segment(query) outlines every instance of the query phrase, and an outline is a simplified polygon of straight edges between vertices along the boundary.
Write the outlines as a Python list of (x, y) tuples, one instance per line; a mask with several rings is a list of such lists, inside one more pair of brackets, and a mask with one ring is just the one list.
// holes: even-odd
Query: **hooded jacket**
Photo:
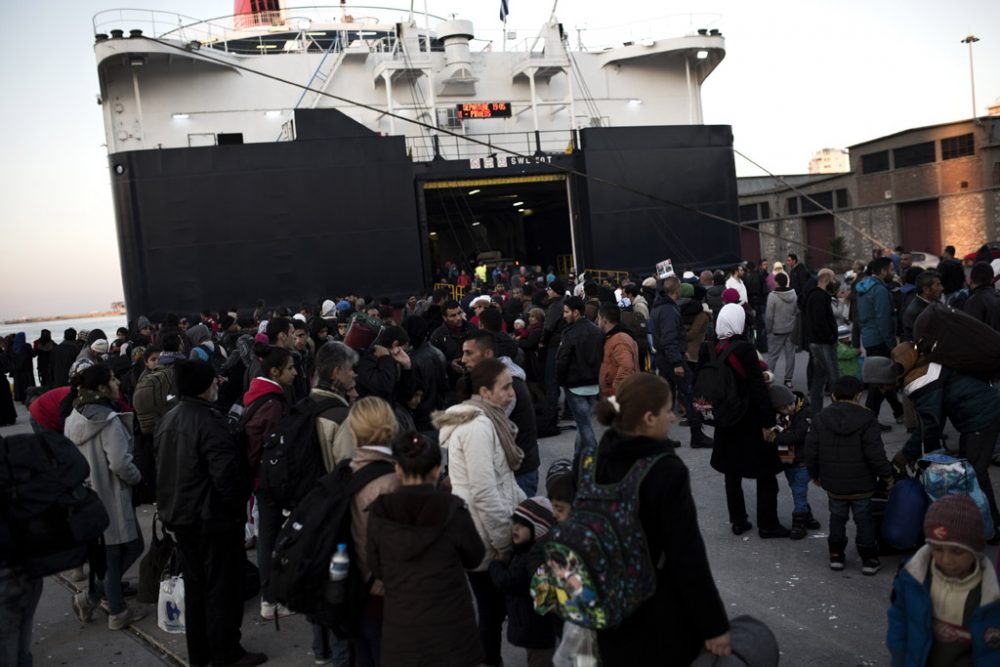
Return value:
[(515, 507), (527, 497), (517, 484), (490, 419), (477, 407), (463, 403), (435, 415), (433, 421), (439, 432), (439, 440), (448, 457), (448, 467), (453, 493), (466, 502), (478, 534), (486, 547), (486, 555), (474, 570), (484, 572), (489, 562), (510, 551), (512, 546), (510, 520)]
[(921, 425), (910, 437), (911, 447), (919, 442), (926, 452), (942, 448), (941, 437), (946, 420), (950, 420), (952, 424), (959, 433), (974, 433), (987, 431), (995, 427), (1000, 419), (1000, 390), (977, 378), (957, 373), (932, 362), (926, 373), (904, 387), (905, 392), (913, 403)]
[(139, 537), (135, 511), (132, 504), (132, 487), (140, 482), (141, 474), (132, 457), (132, 413), (117, 413), (107, 400), (84, 401), (66, 420), (64, 432), (67, 438), (76, 444), (90, 466), (89, 485), (99, 496), (110, 518), (110, 523), (104, 534), (105, 544), (110, 545), (129, 543)]
[(657, 297), (652, 310), (649, 322), (649, 330), (652, 336), (653, 345), (656, 350), (656, 361), (661, 373), (666, 375), (668, 370), (683, 364), (687, 350), (687, 340), (680, 309), (675, 301), (664, 293), (660, 293)]
[(594, 385), (598, 385), (600, 368), (603, 354), (604, 336), (600, 329), (592, 322), (583, 317), (566, 327), (563, 331), (556, 362), (557, 380), (559, 385), (569, 388)]
[(467, 505), (459, 497), (426, 485), (401, 487), (395, 492), (380, 496), (369, 506), (368, 561), (374, 576), (384, 582), (386, 590), (382, 630), (382, 664), (403, 667), (431, 665), (470, 667), (480, 664), (484, 659), (465, 571), (480, 565), (486, 550), (477, 532)]
[(535, 614), (533, 600), (530, 590), (532, 577), (544, 561), (543, 544), (546, 539), (544, 535), (541, 539), (513, 547), (513, 555), (509, 563), (498, 561), (491, 562), (488, 570), (494, 585), (506, 595), (508, 641), (514, 646), (532, 649), (551, 649), (555, 647), (555, 629), (552, 617)]
[(875, 413), (853, 402), (839, 401), (830, 405), (814, 416), (812, 426), (806, 439), (804, 460), (811, 479), (818, 480), (831, 497), (843, 499), (859, 499), (872, 497), (877, 478), (888, 479), (892, 477), (892, 468), (886, 457), (880, 429)]
[(599, 385), (601, 396), (607, 397), (615, 395), (618, 385), (627, 377), (639, 372), (638, 347), (630, 331), (619, 324), (605, 334), (603, 357), (600, 368)]
[(794, 329), (798, 313), (797, 294), (789, 287), (779, 288), (768, 294), (765, 315), (765, 326), (768, 334), (781, 335), (791, 334)]
[(709, 327), (712, 322), (712, 312), (710, 307), (698, 298), (682, 298), (678, 303), (682, 318), (682, 322), (686, 331), (687, 346), (686, 353), (686, 358), (692, 365), (697, 363), (699, 352), (708, 332)]
[(283, 416), (287, 415), (290, 407), (284, 390), (278, 383), (262, 377), (254, 377), (243, 399), (244, 410), (243, 425), (246, 436), (247, 446), (246, 454), (254, 479), (258, 476), (261, 451), (268, 437)]
[(858, 310), (858, 315), (862, 344), (866, 347), (875, 347), (883, 344), (890, 349), (895, 346), (895, 338), (892, 297), (888, 287), (878, 277), (868, 276), (860, 281), (856, 286)]
[(991, 285), (982, 285), (973, 289), (965, 303), (964, 312), (1000, 331), (1000, 293)]
[[(933, 605), (930, 594), (931, 566), (930, 545), (924, 545), (900, 570), (894, 581), (888, 618), (887, 646), (891, 654), (893, 667), (924, 667), (927, 663), (933, 642)], [(1000, 588), (993, 565), (985, 555), (979, 554), (979, 563), (982, 573), (979, 604), (972, 610), (968, 626), (971, 636), (973, 666), (1000, 665), (1000, 644), (996, 640), (1000, 627)]]
[[(368, 537), (369, 507), (379, 496), (394, 492), (400, 487), (400, 483), (394, 472), (390, 472), (373, 480), (357, 491), (351, 499), (351, 532), (359, 562), (358, 565), (364, 581), (368, 581), (372, 574), (368, 559)], [(382, 451), (383, 447), (361, 446), (355, 448), (349, 468), (355, 473), (373, 463), (381, 461), (394, 464), (395, 460), (390, 453)], [(384, 595), (384, 586), (377, 576), (371, 588), (371, 595)]]
[(803, 335), (806, 342), (810, 344), (825, 345), (836, 345), (838, 330), (832, 307), (832, 296), (824, 289), (817, 286), (807, 292), (803, 304)]

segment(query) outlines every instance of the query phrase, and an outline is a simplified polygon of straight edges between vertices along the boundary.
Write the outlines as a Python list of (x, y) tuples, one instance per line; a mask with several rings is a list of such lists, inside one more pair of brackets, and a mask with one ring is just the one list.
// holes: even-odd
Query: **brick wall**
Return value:
[(941, 197), (939, 201), (942, 238), (944, 245), (954, 245), (958, 256), (973, 252), (985, 242), (992, 241), (993, 230), (987, 225), (986, 208), (986, 193), (972, 193), (972, 194)]

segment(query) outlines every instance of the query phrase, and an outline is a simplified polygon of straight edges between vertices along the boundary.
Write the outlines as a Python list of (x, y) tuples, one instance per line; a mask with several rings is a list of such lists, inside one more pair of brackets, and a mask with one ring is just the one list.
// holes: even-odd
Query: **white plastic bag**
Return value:
[(598, 663), (596, 647), (596, 637), (594, 632), (570, 622), (566, 622), (563, 627), (563, 635), (553, 658), (553, 666), (558, 667), (596, 667)]
[(159, 628), (168, 633), (175, 634), (184, 634), (186, 630), (184, 608), (184, 582), (182, 576), (171, 576), (161, 581), (160, 586), (157, 615)]

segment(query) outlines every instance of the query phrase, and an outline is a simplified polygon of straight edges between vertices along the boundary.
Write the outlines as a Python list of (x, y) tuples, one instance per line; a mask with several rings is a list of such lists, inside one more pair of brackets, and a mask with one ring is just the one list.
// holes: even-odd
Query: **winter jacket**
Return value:
[(254, 377), (243, 399), (244, 411), (242, 420), (247, 444), (246, 454), (254, 480), (258, 477), (261, 452), (269, 436), (274, 430), (281, 418), (289, 413), (290, 407), (284, 388), (274, 381), (261, 377)]
[(995, 288), (989, 285), (983, 285), (973, 289), (963, 309), (966, 313), (989, 325), (995, 330), (1000, 331), (1000, 295)]
[(179, 353), (163, 353), (156, 368), (143, 373), (136, 385), (132, 400), (139, 423), (140, 430), (143, 434), (152, 435), (163, 417), (177, 403), (167, 398), (177, 394), (174, 372), (171, 365), (174, 361), (184, 357)]
[(748, 303), (748, 296), (747, 289), (743, 281), (731, 275), (726, 281), (725, 285), (726, 289), (734, 289), (739, 293), (740, 299), (738, 303), (743, 305)]
[(535, 613), (532, 595), (530, 589), (532, 577), (544, 561), (544, 555), (542, 550), (543, 540), (513, 546), (513, 555), (509, 563), (498, 561), (491, 562), (488, 570), (493, 583), (506, 596), (507, 620), (507, 638), (511, 645), (531, 649), (551, 649), (555, 647), (555, 628), (552, 618)]
[(501, 360), (521, 373), (512, 372), (513, 387), (515, 394), (515, 404), (508, 418), (518, 427), (515, 442), (523, 451), (524, 457), (518, 469), (514, 471), (516, 475), (523, 475), (537, 470), (540, 465), (540, 457), (537, 439), (538, 431), (534, 403), (531, 397), (531, 393), (525, 381), (524, 371), (512, 363), (508, 357), (500, 357)]
[(132, 413), (116, 413), (108, 400), (83, 404), (72, 412), (65, 422), (65, 436), (76, 444), (90, 466), (88, 484), (99, 496), (110, 518), (110, 523), (104, 534), (105, 545), (123, 544), (139, 538), (138, 526), (132, 500), (132, 487), (140, 482), (141, 474), (132, 457)]
[[(394, 492), (400, 487), (400, 483), (394, 472), (390, 472), (371, 481), (355, 493), (351, 500), (351, 532), (359, 562), (358, 565), (364, 581), (368, 581), (372, 574), (368, 559), (368, 535), (369, 507), (379, 496)], [(374, 447), (361, 445), (355, 449), (350, 465), (351, 470), (356, 473), (368, 465), (377, 461), (384, 461), (394, 464), (395, 460), (387, 447)], [(384, 595), (384, 590), (381, 580), (376, 580), (371, 589), (372, 595)]]
[(775, 436), (775, 445), (781, 447), (787, 447), (794, 451), (794, 459), (793, 464), (797, 465), (802, 462), (805, 441), (811, 425), (812, 417), (810, 406), (806, 396), (796, 390), (795, 394), (797, 411), (790, 416), (782, 415), (778, 417), (777, 422), (784, 428)]
[(650, 318), (650, 312), (649, 305), (645, 297), (641, 293), (635, 297), (632, 303), (633, 311), (638, 314), (644, 324)]
[(869, 276), (858, 282), (856, 289), (858, 297), (858, 317), (861, 335), (861, 341), (864, 347), (874, 347), (884, 345), (891, 349), (895, 344), (895, 338), (892, 297), (888, 287), (879, 279), (873, 276)]
[(565, 301), (565, 297), (561, 296), (549, 303), (546, 310), (545, 320), (543, 324), (542, 344), (545, 348), (552, 349), (556, 349), (560, 345), (562, 334), (568, 324), (563, 317), (563, 306)]
[(685, 355), (688, 362), (693, 365), (697, 363), (698, 358), (701, 347), (707, 335), (712, 319), (711, 309), (702, 301), (696, 298), (681, 298), (678, 302), (682, 318), (682, 322), (686, 332), (687, 347)]
[[(746, 412), (737, 423), (726, 427), (716, 425), (711, 460), (712, 468), (722, 473), (751, 478), (776, 474), (782, 470), (776, 445), (763, 439), (762, 429), (774, 426), (776, 417), (768, 393), (756, 349), (741, 336), (734, 336), (716, 345), (717, 354), (721, 354), (730, 346), (735, 346), (727, 361), (734, 372), (739, 393), (747, 397), (748, 405)], [(707, 353), (701, 357), (702, 364), (709, 362)]]
[(403, 369), (389, 354), (378, 358), (371, 352), (366, 351), (361, 353), (356, 367), (357, 377), (357, 388), (359, 397), (376, 396), (395, 406), (398, 398), (408, 399), (415, 392), (416, 386), (411, 362), (411, 369)]
[(892, 468), (886, 457), (880, 428), (875, 414), (863, 406), (848, 401), (839, 401), (830, 405), (814, 416), (812, 426), (806, 439), (805, 456), (804, 460), (811, 478), (818, 481), (831, 497), (843, 499), (858, 499), (871, 497), (874, 491), (877, 478), (892, 479)]
[(512, 544), (511, 540), (510, 519), (515, 508), (526, 496), (516, 483), (515, 476), (508, 463), (491, 421), (478, 407), (462, 403), (434, 416), (434, 424), (439, 430), (439, 440), (448, 457), (448, 469), (453, 492), (467, 503), (477, 531), (486, 548), (486, 555), (474, 570), (485, 571), (489, 562), (510, 551)]
[(724, 634), (729, 628), (727, 615), (714, 581), (698, 524), (696, 508), (691, 494), (688, 470), (666, 442), (642, 437), (624, 436), (612, 428), (605, 433), (600, 442), (596, 467), (596, 481), (600, 484), (609, 484), (621, 481), (639, 458), (666, 453), (647, 473), (640, 487), (638, 516), (656, 572), (656, 592), (616, 629), (598, 631), (598, 645), (603, 665), (647, 665), (653, 655), (661, 657), (660, 665), (688, 665), (696, 658), (706, 639)]
[(597, 326), (585, 318), (581, 318), (576, 322), (567, 326), (562, 333), (562, 339), (558, 350), (556, 363), (557, 379), (559, 386), (570, 388), (583, 386), (598, 385), (604, 345), (604, 335)]
[(957, 292), (962, 289), (965, 285), (966, 280), (963, 266), (961, 262), (955, 259), (945, 259), (939, 263), (937, 269), (940, 274), (940, 278), (945, 294), (951, 294)]
[(464, 320), (458, 329), (452, 329), (446, 322), (441, 324), (430, 336), (430, 342), (444, 353), (447, 363), (449, 378), (454, 382), (458, 376), (451, 367), (451, 362), (462, 357), (462, 345), (467, 334), (476, 329)]
[(797, 298), (801, 299), (806, 292), (806, 286), (810, 279), (811, 275), (808, 269), (802, 263), (797, 263), (795, 267), (790, 270), (789, 275), (789, 286), (795, 291)]
[(599, 375), (599, 384), (601, 396), (607, 397), (615, 395), (619, 385), (623, 380), (639, 371), (638, 346), (631, 333), (619, 324), (605, 335), (604, 350)]
[(759, 306), (765, 303), (769, 290), (766, 278), (766, 271), (762, 271), (758, 269), (751, 269), (746, 272), (742, 279), (747, 291), (748, 303), (752, 306)]
[(64, 341), (53, 350), (50, 362), (50, 373), (52, 377), (52, 382), (54, 386), (63, 386), (69, 384), (69, 370), (75, 361), (80, 351), (83, 344), (81, 341)]
[(779, 288), (768, 295), (765, 314), (765, 326), (767, 334), (782, 335), (790, 334), (794, 330), (799, 311), (795, 291), (788, 287)]
[(919, 427), (910, 437), (911, 447), (919, 442), (925, 451), (933, 451), (942, 447), (941, 436), (946, 420), (950, 420), (955, 429), (960, 433), (975, 433), (989, 430), (995, 427), (1000, 419), (1000, 389), (977, 378), (961, 374), (933, 363), (928, 366), (928, 372), (917, 381), (903, 388), (912, 402), (919, 419)]
[(346, 398), (337, 392), (321, 387), (311, 389), (309, 400), (310, 404), (317, 404), (323, 401), (330, 400), (340, 403), (325, 410), (317, 417), (317, 435), (326, 473), (331, 472), (340, 461), (349, 458), (353, 455), (353, 437), (345, 438), (341, 431), (350, 431), (346, 426), (342, 428), (349, 412), (350, 404)]
[(687, 340), (680, 309), (677, 304), (667, 294), (661, 293), (655, 301), (648, 326), (656, 353), (656, 362), (661, 374), (667, 375), (672, 368), (683, 365), (687, 350)]
[(227, 532), (241, 529), (246, 520), (246, 503), (250, 494), (249, 471), (245, 456), (230, 433), (225, 416), (211, 404), (198, 398), (181, 397), (178, 406), (162, 419), (155, 434), (157, 457), (157, 511), (166, 525), (172, 528), (199, 528), (204, 532)]
[(913, 329), (916, 320), (923, 311), (930, 303), (921, 297), (917, 295), (909, 302), (901, 316), (900, 340), (905, 341), (913, 341)]
[(816, 286), (806, 294), (803, 305), (803, 331), (804, 339), (808, 344), (833, 345), (837, 343), (837, 326), (832, 307), (832, 297), (826, 290)]
[(46, 392), (30, 403), (28, 410), (32, 419), (41, 426), (59, 433), (63, 433), (63, 419), (61, 411), (61, 404), (70, 391), (70, 387), (57, 387)]
[[(899, 571), (894, 581), (888, 617), (887, 646), (891, 654), (893, 667), (925, 667), (934, 641), (933, 630), (933, 604), (930, 594), (932, 567), (930, 545), (923, 545)], [(985, 555), (979, 555), (982, 574), (979, 605), (973, 610), (967, 627), (970, 631), (972, 646), (972, 665), (979, 667), (1000, 665), (1000, 643), (996, 640), (1000, 631), (1000, 588), (993, 565)]]
[(838, 342), (836, 346), (836, 354), (838, 369), (840, 376), (852, 376), (861, 379), (861, 367), (859, 354), (857, 348), (852, 347), (842, 342)]
[(426, 485), (400, 487), (397, 491), (377, 497), (369, 507), (368, 562), (375, 577), (385, 583), (385, 594), (382, 633), (382, 664), (403, 667), (438, 665), (449, 667), (474, 667), (485, 659), (480, 642), (474, 608), (465, 570), (476, 567), (483, 559), (485, 550), (466, 504), (459, 497)]

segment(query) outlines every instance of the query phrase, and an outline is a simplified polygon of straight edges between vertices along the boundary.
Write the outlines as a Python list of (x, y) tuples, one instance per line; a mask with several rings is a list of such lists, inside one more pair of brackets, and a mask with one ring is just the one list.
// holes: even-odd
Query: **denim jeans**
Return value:
[(539, 479), (539, 474), (538, 469), (533, 470), (533, 471), (514, 476), (517, 484), (525, 493), (530, 498), (537, 495), (537, 491)]
[(789, 485), (793, 499), (793, 512), (799, 514), (811, 514), (811, 508), (808, 502), (808, 488), (810, 480), (807, 468), (802, 464), (798, 464), (793, 467), (785, 468), (784, 473)]
[(596, 437), (592, 424), (592, 412), (597, 400), (597, 395), (591, 396), (578, 395), (567, 389), (566, 394), (566, 402), (573, 415), (577, 430), (575, 445), (575, 452), (579, 453), (584, 445), (596, 449), (597, 444)]
[(13, 667), (31, 667), (33, 660), (31, 653), (31, 634), (34, 614), (42, 592), (43, 584), (41, 578), (29, 578), (22, 569), (0, 566), (0, 665), (9, 665)]
[(312, 651), (316, 660), (331, 659), (333, 667), (351, 667), (350, 652), (350, 642), (346, 640), (341, 640), (330, 630), (313, 622), (312, 627), (313, 634)]
[(829, 384), (830, 390), (839, 378), (839, 369), (837, 365), (835, 351), (833, 345), (810, 343), (809, 347), (813, 364), (813, 376), (809, 386), (811, 408), (814, 414), (819, 412), (823, 407), (824, 388)]
[(830, 497), (829, 502), (830, 519), (829, 540), (831, 545), (838, 544), (846, 546), (848, 542), (846, 527), (848, 519), (852, 514), (856, 527), (856, 533), (855, 544), (859, 551), (867, 549), (877, 549), (874, 521), (871, 512), (871, 499), (843, 500)]
[(126, 605), (122, 592), (122, 577), (144, 552), (144, 543), (140, 526), (136, 523), (138, 534), (136, 539), (126, 543), (105, 546), (107, 565), (103, 586), (104, 595), (108, 601), (109, 613), (118, 614), (126, 610)]
[(783, 334), (775, 334), (771, 333), (768, 339), (768, 350), (767, 363), (770, 370), (775, 374), (776, 380), (778, 376), (776, 369), (777, 364), (782, 353), (784, 354), (785, 366), (783, 378), (787, 382), (793, 379), (795, 364), (795, 347), (791, 333)]

